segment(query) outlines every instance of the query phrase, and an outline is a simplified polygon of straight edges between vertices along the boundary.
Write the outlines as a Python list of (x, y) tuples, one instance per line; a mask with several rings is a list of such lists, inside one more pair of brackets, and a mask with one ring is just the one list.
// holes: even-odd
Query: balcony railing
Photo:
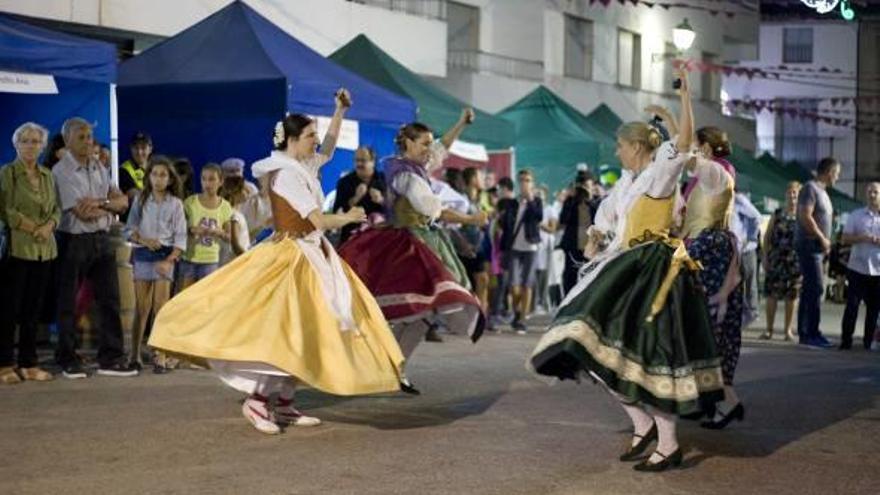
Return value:
[(347, 0), (354, 3), (377, 7), (432, 19), (446, 20), (447, 14), (446, 8), (447, 4), (447, 0)]
[(477, 72), (487, 72), (513, 78), (540, 81), (544, 80), (544, 67), (543, 62), (539, 61), (521, 59), (474, 50), (450, 50), (448, 54), (447, 63), (450, 68), (462, 69)]

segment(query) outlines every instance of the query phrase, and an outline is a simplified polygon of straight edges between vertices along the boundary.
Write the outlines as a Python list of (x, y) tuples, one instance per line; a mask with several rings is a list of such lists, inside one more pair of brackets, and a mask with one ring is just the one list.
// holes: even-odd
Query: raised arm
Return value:
[(646, 113), (655, 115), (661, 118), (671, 137), (678, 134), (678, 125), (675, 117), (669, 109), (658, 105), (650, 105), (645, 108)]
[(692, 109), (688, 78), (688, 72), (683, 69), (678, 69), (678, 76), (681, 81), (681, 86), (679, 90), (681, 102), (681, 113), (679, 117), (678, 134), (676, 145), (679, 151), (685, 152), (689, 149), (694, 137), (693, 111)]
[(441, 142), (446, 149), (449, 149), (454, 141), (458, 138), (463, 131), (465, 127), (473, 122), (475, 118), (475, 111), (471, 108), (464, 108), (456, 124), (445, 133), (441, 138)]
[(333, 156), (338, 139), (344, 115), (347, 110), (352, 104), (349, 92), (345, 88), (341, 88), (336, 92), (335, 99), (336, 106), (327, 132), (321, 145), (319, 153), (325, 156), (328, 162)]

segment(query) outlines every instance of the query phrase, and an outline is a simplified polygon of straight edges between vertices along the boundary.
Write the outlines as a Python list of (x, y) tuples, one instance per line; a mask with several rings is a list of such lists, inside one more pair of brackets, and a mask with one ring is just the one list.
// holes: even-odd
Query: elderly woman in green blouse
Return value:
[[(29, 122), (21, 125), (14, 133), (12, 141), (17, 153), (17, 158), (0, 169), (0, 215), (9, 228), (10, 238), (8, 256), (4, 264), (3, 284), (9, 293), (0, 303), (4, 305), (0, 327), (0, 384), (14, 384), (24, 380), (47, 381), (54, 379), (52, 375), (38, 366), (36, 347), (36, 324), (49, 279), (51, 262), (58, 255), (54, 233), (61, 216), (53, 175), (50, 170), (38, 164), (37, 160), (47, 144), (48, 131), (40, 125)], [(19, 328), (18, 358), (14, 354), (14, 339), (16, 324)]]

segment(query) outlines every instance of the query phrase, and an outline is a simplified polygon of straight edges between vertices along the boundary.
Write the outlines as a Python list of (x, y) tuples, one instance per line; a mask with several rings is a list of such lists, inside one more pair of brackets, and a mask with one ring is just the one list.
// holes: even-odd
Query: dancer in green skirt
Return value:
[[(680, 464), (683, 456), (676, 437), (677, 418), (700, 412), (702, 408), (723, 398), (723, 380), (705, 293), (698, 280), (699, 265), (691, 260), (683, 243), (668, 234), (673, 225), (679, 181), (686, 164), (694, 130), (687, 74), (681, 70), (681, 113), (677, 140), (663, 143), (656, 128), (641, 122), (626, 123), (618, 131), (617, 153), (626, 171), (598, 209), (595, 225), (591, 227), (586, 256), (593, 260), (585, 267), (583, 277), (564, 299), (550, 329), (538, 343), (528, 365), (538, 373), (563, 379), (577, 379), (585, 374), (602, 383), (620, 402), (634, 425), (631, 447), (619, 458), (623, 461), (645, 459), (634, 467), (640, 471), (660, 471)], [(655, 438), (659, 443), (651, 456), (642, 456)]]

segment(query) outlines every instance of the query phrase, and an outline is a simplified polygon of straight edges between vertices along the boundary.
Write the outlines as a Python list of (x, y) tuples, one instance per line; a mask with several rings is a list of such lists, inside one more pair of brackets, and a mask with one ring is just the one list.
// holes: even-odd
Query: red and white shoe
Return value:
[(242, 406), (242, 412), (245, 418), (259, 431), (263, 433), (272, 435), (281, 433), (281, 428), (273, 421), (269, 413), (268, 406), (265, 399), (252, 396), (245, 400)]
[(318, 418), (305, 415), (295, 408), (292, 400), (283, 399), (279, 398), (273, 410), (273, 414), (276, 421), (293, 426), (302, 427), (311, 427), (320, 425), (323, 422)]

